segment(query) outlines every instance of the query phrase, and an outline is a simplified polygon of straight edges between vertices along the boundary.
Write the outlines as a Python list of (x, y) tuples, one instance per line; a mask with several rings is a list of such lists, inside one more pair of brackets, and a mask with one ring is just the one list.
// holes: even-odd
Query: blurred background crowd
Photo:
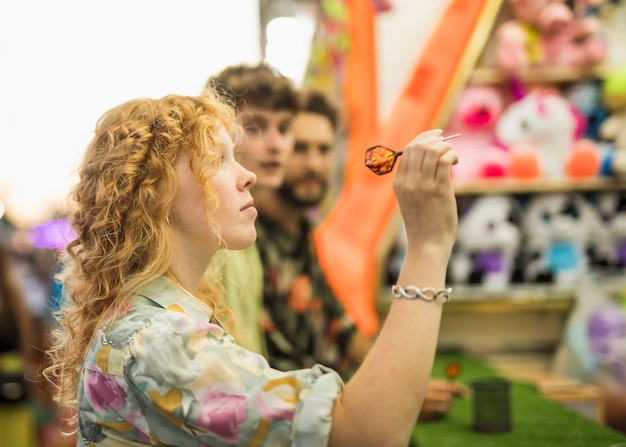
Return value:
[(62, 415), (58, 413), (41, 373), (45, 363), (44, 351), (48, 345), (53, 325), (53, 313), (58, 306), (62, 288), (54, 277), (62, 228), (56, 220), (25, 230), (16, 228), (5, 216), (0, 222), (0, 428), (3, 446), (54, 447), (75, 445), (74, 438), (62, 436), (60, 432)]

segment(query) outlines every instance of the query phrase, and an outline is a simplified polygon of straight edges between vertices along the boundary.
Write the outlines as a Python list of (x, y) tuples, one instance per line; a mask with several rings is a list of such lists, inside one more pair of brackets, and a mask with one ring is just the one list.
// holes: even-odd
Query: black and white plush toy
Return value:
[(592, 228), (595, 222), (593, 210), (585, 197), (578, 193), (546, 193), (531, 195), (526, 202), (522, 220), (522, 228), (525, 238), (522, 255), (525, 282), (541, 282), (550, 283), (555, 286), (569, 288), (575, 287), (577, 281), (588, 270), (589, 262), (586, 249), (590, 240)]
[(614, 191), (598, 192), (591, 200), (595, 216), (595, 224), (592, 228), (589, 248), (590, 264), (594, 267), (613, 269), (623, 269), (626, 265), (626, 193)]
[(486, 290), (504, 290), (511, 282), (516, 258), (520, 242), (520, 231), (515, 222), (514, 207), (514, 200), (511, 196), (495, 194), (476, 197), (459, 216), (459, 225), (457, 239), (450, 262), (449, 275), (451, 283), (481, 286)]

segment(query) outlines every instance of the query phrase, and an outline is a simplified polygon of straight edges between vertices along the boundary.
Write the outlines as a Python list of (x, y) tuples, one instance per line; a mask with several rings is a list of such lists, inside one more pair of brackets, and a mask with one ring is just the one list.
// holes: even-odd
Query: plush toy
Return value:
[(611, 302), (607, 302), (597, 307), (590, 315), (587, 324), (587, 329), (592, 355), (598, 363), (600, 367), (611, 372), (616, 379), (621, 383), (626, 385), (626, 312), (618, 304)]
[(508, 4), (513, 14), (513, 19), (501, 23), (496, 30), (496, 46), (495, 51), (496, 65), (505, 72), (514, 73), (525, 67), (535, 66), (543, 63), (543, 55), (540, 37), (542, 33), (555, 33), (572, 19), (572, 13), (561, 1), (543, 0), (508, 0)]
[(600, 23), (595, 17), (585, 17), (571, 20), (562, 31), (552, 34), (542, 35), (541, 41), (544, 58), (544, 65), (577, 67), (581, 68), (593, 66), (603, 62), (606, 58), (608, 53), (608, 49), (605, 41), (599, 37), (601, 29)]
[(609, 113), (607, 109), (603, 104), (602, 91), (603, 82), (598, 79), (590, 79), (577, 82), (568, 87), (563, 89), (563, 96), (581, 113), (585, 123), (585, 128), (583, 137), (596, 141), (600, 139), (600, 128)]
[(583, 133), (585, 124), (584, 119), (572, 104), (556, 92), (540, 90), (531, 92), (518, 101), (512, 103), (505, 109), (496, 126), (495, 134), (497, 142), (508, 149), (511, 158), (510, 165), (510, 176), (518, 178), (557, 177), (591, 177), (598, 174), (600, 166), (600, 159), (596, 145), (591, 140), (579, 138)]
[(612, 70), (605, 76), (602, 88), (602, 99), (605, 106), (610, 112), (609, 116), (604, 120), (599, 130), (600, 135), (603, 139), (611, 141), (614, 147), (607, 157), (604, 163), (605, 167), (604, 171), (609, 174), (617, 176), (622, 178), (626, 178), (626, 65)]
[(557, 287), (568, 288), (575, 287), (576, 283), (588, 269), (589, 262), (586, 250), (589, 242), (592, 225), (594, 224), (593, 212), (588, 201), (580, 193), (546, 193), (530, 196), (525, 204), (521, 226), (525, 239), (521, 256), (525, 282), (543, 282), (552, 284)]
[(595, 217), (595, 223), (592, 227), (588, 249), (590, 264), (593, 266), (612, 269), (622, 269), (626, 267), (626, 194), (615, 191), (597, 192), (591, 201)]
[(504, 290), (511, 282), (515, 266), (514, 265), (520, 242), (520, 232), (518, 227), (515, 223), (514, 200), (511, 196), (496, 194), (480, 196), (474, 199), (459, 217), (458, 235), (449, 266), (449, 275), (452, 283), (470, 285), (479, 285), (487, 290)]
[(495, 54), (497, 67), (509, 73), (515, 73), (523, 68), (537, 66), (561, 66), (588, 67), (604, 61), (607, 55), (606, 43), (599, 37), (600, 22), (593, 16), (579, 17), (566, 4), (564, 0), (507, 0), (514, 18), (499, 25), (496, 32), (496, 45)]
[(372, 0), (372, 5), (373, 5), (376, 12), (379, 13), (391, 11), (393, 8), (393, 2), (390, 0)]
[(485, 85), (468, 85), (461, 92), (454, 107), (451, 117), (444, 133), (450, 135), (458, 133), (462, 134), (462, 138), (455, 141), (454, 148), (459, 158), (459, 163), (452, 168), (452, 175), (455, 180), (462, 180), (485, 177), (499, 177), (508, 175), (508, 153), (502, 148), (494, 145), (494, 132), (495, 126), (504, 108), (504, 101), (502, 93), (497, 87)]

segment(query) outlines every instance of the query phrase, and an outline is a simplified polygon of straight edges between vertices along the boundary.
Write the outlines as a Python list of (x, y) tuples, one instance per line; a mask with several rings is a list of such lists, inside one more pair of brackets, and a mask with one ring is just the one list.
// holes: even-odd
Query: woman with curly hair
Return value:
[(240, 250), (254, 243), (256, 211), (250, 191), (257, 178), (236, 161), (234, 146), (240, 134), (232, 106), (208, 90), (199, 97), (170, 95), (160, 99), (137, 99), (107, 111), (96, 125), (95, 135), (86, 152), (73, 193), (71, 220), (77, 236), (67, 247), (62, 276), (66, 298), (58, 317), (58, 327), (45, 376), (56, 388), (56, 401), (73, 410), (79, 446), (160, 445), (186, 446), (281, 445), (322, 446), (406, 445), (418, 416), (423, 397), (432, 367), (442, 307), (447, 291), (431, 293), (445, 285), (445, 270), (456, 234), (457, 216), (449, 169), (457, 158), (438, 130), (425, 131), (406, 146), (394, 183), (409, 242), (405, 264), (394, 292), (401, 298), (394, 301), (375, 345), (348, 385), (333, 371), (321, 365), (293, 371), (270, 369), (266, 359), (237, 345), (228, 328), (233, 318), (222, 303), (220, 283), (204, 274), (214, 253), (225, 248)]

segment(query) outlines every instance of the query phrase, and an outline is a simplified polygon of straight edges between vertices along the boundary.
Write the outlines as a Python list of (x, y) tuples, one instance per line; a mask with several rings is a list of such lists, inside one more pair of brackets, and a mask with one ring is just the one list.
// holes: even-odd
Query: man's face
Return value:
[(238, 146), (236, 155), (240, 163), (247, 169), (255, 173), (257, 177), (257, 187), (264, 187), (277, 188), (283, 181), (287, 161), (291, 154), (293, 146), (293, 135), (291, 129), (293, 114), (290, 110), (269, 110), (250, 106), (241, 110), (239, 114), (239, 120), (246, 134)]
[(299, 112), (292, 122), (292, 129), (295, 141), (293, 152), (288, 160), (284, 181), (278, 190), (278, 194), (285, 200), (295, 205), (303, 207), (315, 206), (322, 202), (328, 189), (329, 178), (332, 170), (333, 156), (333, 151), (335, 143), (335, 132), (329, 119), (322, 115), (309, 112)]

